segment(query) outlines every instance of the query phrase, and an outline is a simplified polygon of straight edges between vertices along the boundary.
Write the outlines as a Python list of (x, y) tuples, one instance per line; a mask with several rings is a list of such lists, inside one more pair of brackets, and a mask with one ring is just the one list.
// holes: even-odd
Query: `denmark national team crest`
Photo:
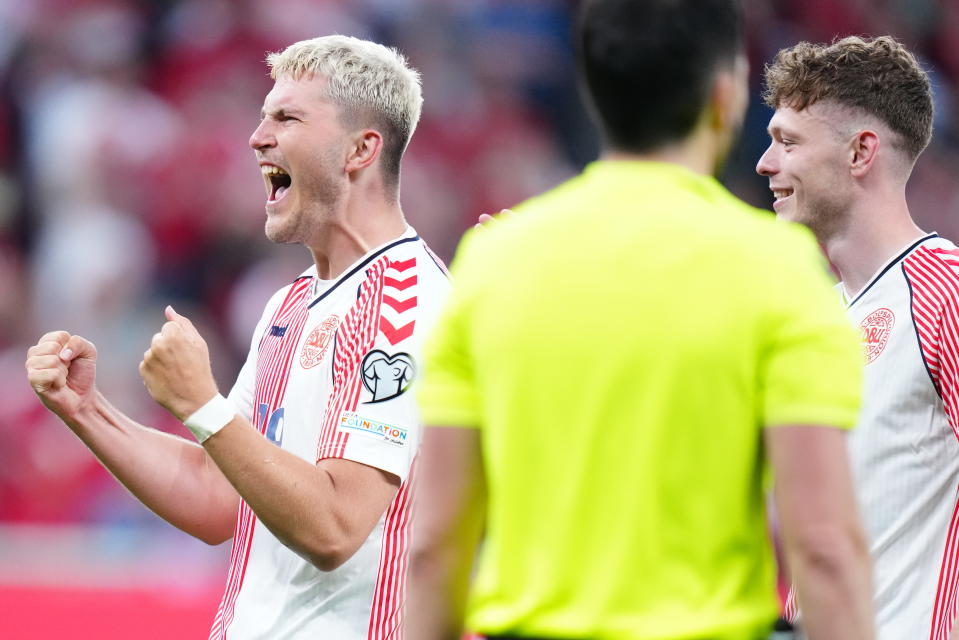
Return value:
[(363, 384), (372, 395), (372, 399), (366, 403), (375, 403), (395, 398), (406, 391), (415, 374), (412, 358), (407, 353), (401, 353), (390, 355), (380, 350), (373, 350), (366, 355), (362, 362)]
[(339, 325), (339, 319), (336, 315), (332, 315), (315, 327), (309, 335), (306, 340), (300, 355), (300, 363), (303, 368), (309, 369), (318, 365), (323, 359), (326, 352)]
[(895, 323), (895, 318), (893, 312), (887, 308), (879, 308), (868, 315), (860, 324), (863, 347), (866, 358), (866, 365), (872, 362), (883, 352)]

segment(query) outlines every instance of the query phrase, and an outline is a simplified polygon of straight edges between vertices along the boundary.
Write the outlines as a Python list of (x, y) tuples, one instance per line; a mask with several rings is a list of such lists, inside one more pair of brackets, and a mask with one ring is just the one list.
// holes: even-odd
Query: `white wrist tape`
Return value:
[(231, 422), (236, 415), (236, 411), (231, 402), (220, 394), (218, 394), (186, 419), (183, 423), (194, 435), (198, 442), (202, 443)]

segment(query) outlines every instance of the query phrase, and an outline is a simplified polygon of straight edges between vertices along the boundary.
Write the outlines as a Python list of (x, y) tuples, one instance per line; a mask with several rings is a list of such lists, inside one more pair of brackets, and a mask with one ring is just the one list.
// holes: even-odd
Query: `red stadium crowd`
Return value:
[[(24, 350), (40, 333), (60, 325), (111, 345), (101, 356), (100, 384), (131, 414), (176, 432), (183, 428), (149, 400), (135, 368), (168, 302), (190, 313), (222, 359), (213, 363), (222, 387), (229, 388), (247, 346), (253, 320), (269, 294), (309, 263), (304, 251), (271, 245), (263, 239), (262, 184), (246, 141), (256, 125), (262, 96), (271, 85), (262, 65), (265, 54), (297, 39), (338, 31), (398, 46), (424, 75), (424, 115), (405, 162), (403, 204), (412, 224), (448, 260), (461, 233), (481, 212), (498, 210), (561, 181), (594, 156), (597, 142), (575, 95), (569, 48), (570, 3), (559, 0), (426, 0), (292, 1), (279, 4), (239, 0), (39, 0), (27, 3), (0, 1), (0, 333), (0, 438), (0, 524), (53, 523), (136, 525), (179, 536), (131, 499), (58, 421), (41, 407), (21, 375)], [(959, 50), (952, 37), (959, 32), (959, 4), (920, 0), (909, 2), (853, 0), (753, 0), (746, 3), (756, 96), (763, 61), (797, 40), (824, 41), (838, 34), (894, 34), (922, 54), (934, 80), (938, 112), (934, 139), (910, 182), (910, 202), (922, 225), (950, 237), (959, 237)], [(733, 190), (756, 204), (769, 205), (766, 181), (752, 170), (767, 141), (768, 113), (755, 98), (740, 145), (724, 177)]]

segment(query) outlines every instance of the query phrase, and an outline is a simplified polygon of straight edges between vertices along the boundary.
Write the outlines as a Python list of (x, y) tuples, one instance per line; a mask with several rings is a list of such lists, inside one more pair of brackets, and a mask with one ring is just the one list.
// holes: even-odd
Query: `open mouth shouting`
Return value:
[(268, 197), (267, 204), (274, 204), (281, 200), (289, 190), (292, 182), (291, 176), (283, 169), (277, 166), (269, 164), (262, 164), (261, 169), (265, 181)]

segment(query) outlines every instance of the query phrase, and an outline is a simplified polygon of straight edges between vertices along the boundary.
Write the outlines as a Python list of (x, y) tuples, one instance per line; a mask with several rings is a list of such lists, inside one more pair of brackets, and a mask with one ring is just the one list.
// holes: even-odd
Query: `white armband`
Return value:
[(218, 394), (199, 409), (184, 420), (183, 424), (192, 432), (197, 440), (201, 444), (211, 436), (216, 433), (232, 421), (236, 415), (236, 411), (231, 402), (220, 394)]

